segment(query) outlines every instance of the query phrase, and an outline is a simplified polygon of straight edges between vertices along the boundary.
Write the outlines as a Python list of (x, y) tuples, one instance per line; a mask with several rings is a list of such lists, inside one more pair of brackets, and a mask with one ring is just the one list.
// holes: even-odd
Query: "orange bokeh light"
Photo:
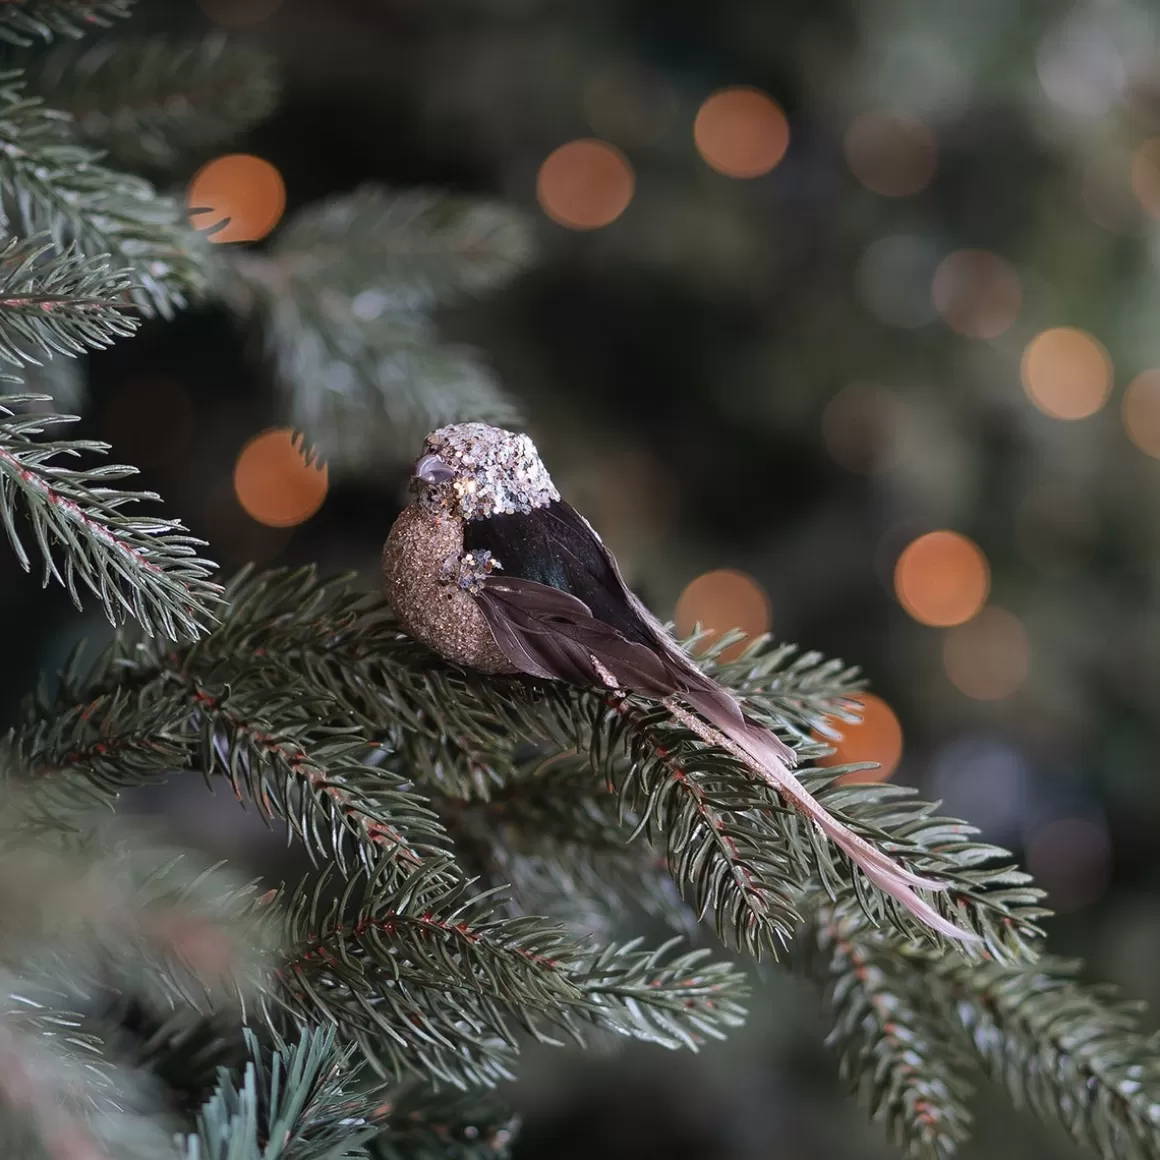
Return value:
[(855, 118), (844, 135), (843, 148), (847, 163), (855, 176), (867, 189), (884, 196), (903, 197), (917, 193), (927, 186), (935, 173), (936, 151), (933, 137), (922, 122), (913, 117), (870, 110)]
[(266, 430), (249, 440), (240, 453), (234, 469), (234, 490), (240, 504), (254, 520), (271, 527), (289, 527), (302, 523), (316, 513), (324, 502), (328, 487), (328, 472), (324, 465), (308, 465), (289, 428)]
[(968, 622), (950, 630), (943, 642), (944, 667), (949, 679), (965, 695), (977, 700), (1000, 700), (1013, 694), (1027, 678), (1029, 663), (1029, 649), (1026, 631), (1016, 616), (1001, 607), (989, 606)]
[(936, 308), (951, 328), (967, 338), (992, 339), (1006, 331), (1016, 321), (1022, 302), (1020, 283), (1016, 272), (1004, 259), (988, 251), (962, 250), (950, 254), (937, 266), (932, 283), (932, 298)]
[(1153, 369), (1142, 372), (1131, 382), (1125, 392), (1122, 403), (1122, 420), (1128, 436), (1140, 450), (1153, 457), (1160, 458), (1160, 370)]
[(1153, 217), (1160, 217), (1160, 138), (1153, 138), (1143, 143), (1133, 155), (1130, 170), (1130, 177), (1132, 189), (1141, 204)]
[(231, 28), (240, 28), (253, 26), (273, 15), (281, 5), (282, 0), (199, 0), (200, 6), (208, 17), (218, 23)]
[(920, 536), (907, 546), (898, 559), (894, 574), (895, 592), (904, 609), (918, 622), (931, 626), (946, 627), (964, 623), (976, 615), (985, 603), (990, 584), (989, 566), (983, 553), (970, 539), (952, 531), (940, 530)]
[(635, 185), (634, 171), (628, 159), (614, 146), (595, 139), (581, 139), (559, 146), (541, 165), (537, 179), (537, 198), (544, 212), (559, 224), (571, 229), (584, 230), (600, 228), (616, 220), (631, 203)]
[(906, 423), (908, 409), (902, 399), (892, 391), (874, 385), (855, 383), (843, 388), (827, 405), (821, 417), (822, 438), (830, 455), (846, 470), (861, 474), (867, 474), (890, 468), (898, 459), (899, 433)]
[(230, 219), (226, 226), (210, 235), (211, 240), (218, 243), (256, 241), (270, 233), (281, 219), (286, 203), (286, 191), (280, 172), (266, 160), (249, 154), (229, 154), (209, 162), (193, 176), (187, 194), (188, 210), (207, 210), (191, 218), (196, 229), (208, 229), (226, 217)]
[[(771, 614), (769, 600), (761, 586), (750, 575), (734, 570), (715, 570), (699, 576), (686, 587), (679, 597), (674, 616), (678, 632), (683, 636), (690, 635), (698, 624), (708, 633), (700, 647), (705, 648), (731, 629), (740, 629), (750, 637), (765, 633), (770, 628)], [(747, 642), (739, 641), (723, 650), (722, 659), (732, 659), (743, 652)]]
[(753, 178), (769, 172), (781, 161), (789, 145), (790, 134), (788, 122), (780, 106), (763, 92), (749, 87), (732, 87), (713, 93), (701, 106), (694, 121), (694, 139), (697, 150), (708, 165), (727, 176), (738, 178)]
[(1082, 330), (1066, 327), (1044, 330), (1027, 345), (1021, 361), (1021, 378), (1027, 394), (1038, 408), (1052, 417), (1064, 420), (1078, 420), (1092, 415), (1103, 407), (1112, 389), (1113, 367), (1107, 351), (1097, 339)]
[(819, 760), (820, 765), (842, 765), (869, 762), (877, 762), (878, 768), (852, 772), (841, 776), (840, 781), (847, 784), (880, 782), (887, 779), (898, 766), (903, 750), (903, 737), (900, 723), (890, 706), (878, 696), (867, 692), (859, 692), (849, 698), (857, 703), (856, 710), (863, 719), (857, 724), (836, 721), (830, 723), (843, 735), (841, 740), (834, 743), (837, 751), (832, 755)]

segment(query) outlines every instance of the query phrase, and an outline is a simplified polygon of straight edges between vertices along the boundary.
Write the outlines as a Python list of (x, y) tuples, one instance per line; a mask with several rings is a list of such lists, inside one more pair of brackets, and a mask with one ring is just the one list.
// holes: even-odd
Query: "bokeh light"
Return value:
[(713, 93), (701, 106), (694, 121), (694, 139), (697, 150), (705, 162), (719, 172), (734, 178), (754, 178), (769, 172), (782, 160), (788, 147), (790, 136), (788, 121), (779, 105), (763, 92), (749, 87), (732, 87)]
[(1131, 160), (1130, 175), (1132, 190), (1141, 204), (1152, 216), (1160, 218), (1160, 138), (1152, 138), (1138, 147)]
[(925, 534), (912, 541), (899, 556), (894, 573), (895, 594), (907, 613), (921, 623), (932, 626), (947, 627), (964, 623), (977, 614), (986, 601), (990, 583), (989, 567), (983, 552), (969, 538), (952, 531), (940, 530)]
[(861, 722), (854, 724), (832, 720), (831, 725), (842, 734), (842, 740), (833, 743), (837, 747), (834, 754), (819, 761), (823, 765), (842, 765), (876, 761), (878, 768), (851, 772), (842, 776), (841, 781), (845, 783), (869, 783), (884, 781), (895, 771), (902, 756), (903, 738), (901, 727), (896, 715), (887, 703), (875, 694), (860, 691), (850, 697), (862, 718)]
[(1027, 394), (1039, 409), (1052, 417), (1064, 420), (1078, 420), (1092, 415), (1103, 407), (1112, 389), (1113, 368), (1110, 356), (1101, 343), (1085, 331), (1068, 327), (1057, 327), (1040, 332), (1026, 347), (1021, 360), (1021, 378)]
[(1140, 450), (1153, 457), (1160, 458), (1160, 369), (1153, 369), (1142, 372), (1130, 383), (1123, 396), (1121, 412), (1124, 427), (1130, 439)]
[(950, 327), (965, 337), (987, 339), (998, 337), (1014, 323), (1019, 313), (1022, 297), (1018, 276), (1010, 264), (996, 254), (980, 250), (961, 250), (950, 254), (937, 266), (932, 282), (932, 299), (936, 308)]
[(839, 465), (854, 473), (867, 474), (889, 468), (898, 460), (898, 432), (906, 420), (906, 405), (895, 393), (879, 386), (855, 383), (843, 388), (827, 405), (821, 417), (822, 437), (828, 452)]
[(269, 18), (281, 7), (282, 0), (199, 0), (199, 4), (205, 14), (212, 20), (226, 27), (233, 28), (251, 27)]
[(113, 389), (104, 405), (100, 418), (101, 436), (109, 442), (118, 461), (128, 462), (145, 469), (177, 468), (193, 443), (195, 408), (189, 393), (179, 382), (161, 375), (148, 375), (127, 380)]
[(1084, 816), (1052, 820), (1037, 828), (1031, 835), (1026, 848), (1026, 866), (1038, 884), (1048, 892), (1047, 904), (1058, 913), (1071, 913), (1092, 905), (1103, 896), (1111, 880), (1112, 848), (1106, 827), (1099, 821)]
[(933, 138), (923, 123), (914, 117), (878, 111), (869, 111), (855, 118), (844, 135), (843, 148), (847, 163), (855, 176), (867, 189), (884, 196), (901, 197), (916, 194), (928, 185), (934, 175), (936, 164), (936, 150)]
[(626, 64), (600, 73), (591, 80), (584, 91), (583, 103), (586, 119), (595, 133), (624, 147), (642, 146), (654, 143), (665, 134), (674, 123), (678, 109), (677, 93), (664, 77), (647, 69)]
[(289, 527), (302, 523), (316, 513), (324, 502), (328, 487), (328, 474), (325, 465), (308, 465), (291, 429), (270, 429), (253, 437), (243, 448), (236, 462), (234, 473), (234, 489), (239, 503), (254, 520), (271, 527)]
[(614, 146), (595, 139), (579, 139), (560, 146), (541, 165), (537, 179), (537, 198), (544, 212), (560, 225), (576, 230), (588, 230), (603, 227), (616, 220), (631, 203), (635, 184), (634, 172), (628, 159)]
[[(769, 630), (771, 619), (770, 603), (764, 590), (754, 578), (743, 572), (725, 569), (708, 572), (698, 577), (685, 588), (678, 599), (674, 617), (678, 633), (687, 637), (698, 624), (708, 633), (699, 646), (705, 648), (731, 629), (739, 629), (752, 638)], [(720, 654), (725, 659), (731, 659), (743, 653), (747, 641), (737, 641)]]
[(1002, 699), (1014, 693), (1027, 678), (1029, 663), (1029, 650), (1027, 634), (1022, 624), (1014, 614), (1000, 607), (988, 606), (968, 622), (950, 629), (943, 642), (944, 667), (950, 681), (969, 698), (988, 701)]
[(191, 217), (195, 228), (208, 229), (227, 217), (229, 223), (209, 236), (216, 243), (257, 241), (270, 233), (281, 219), (286, 203), (285, 185), (277, 168), (264, 159), (248, 154), (229, 154), (209, 162), (194, 175), (187, 193), (188, 210), (206, 210)]

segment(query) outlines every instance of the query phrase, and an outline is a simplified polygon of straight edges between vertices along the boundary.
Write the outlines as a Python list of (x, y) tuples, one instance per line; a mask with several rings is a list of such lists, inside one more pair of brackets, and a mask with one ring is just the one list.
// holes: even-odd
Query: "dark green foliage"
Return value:
[(0, 359), (19, 365), (40, 363), (45, 354), (74, 356), (88, 349), (100, 349), (136, 330), (136, 321), (124, 313), (131, 281), (127, 271), (113, 272), (104, 261), (85, 258), (73, 247), (55, 256), (53, 243), (13, 241), (0, 252)]
[(202, 250), (204, 242), (186, 220), (183, 209), (173, 200), (159, 195), (147, 181), (111, 171), (98, 163), (99, 154), (74, 142), (68, 118), (26, 94), (21, 73), (12, 71), (0, 76), (0, 137), (7, 145), (0, 153), (0, 190), (4, 191), (0, 230), (24, 239), (46, 234), (62, 249), (73, 242), (86, 259), (108, 258), (116, 269), (131, 268), (134, 275), (132, 301), (141, 312), (168, 317), (206, 288), (207, 259)]
[(949, 1157), (969, 1135), (972, 1086), (967, 1076), (972, 1070), (963, 1045), (948, 1037), (946, 1023), (931, 1011), (924, 977), (896, 948), (859, 936), (860, 922), (824, 907), (814, 925), (820, 960), (814, 968), (826, 985), (834, 1026), (828, 1041), (839, 1053), (842, 1074), (875, 1118), (884, 1121), (894, 1144), (912, 1156)]
[[(27, 414), (48, 400), (26, 392), (0, 407), (0, 516), (22, 566), (31, 568), (30, 531), (48, 579), (95, 593), (113, 623), (136, 620), (88, 664), (79, 650), (56, 682), (28, 698), (0, 753), (10, 791), (0, 857), (0, 1149), (6, 1155), (209, 1160), (500, 1160), (515, 1124), (487, 1090), (512, 1073), (526, 1041), (585, 1044), (620, 1037), (691, 1049), (741, 1022), (744, 976), (706, 951), (615, 941), (616, 928), (642, 910), (693, 937), (702, 918), (733, 946), (753, 953), (806, 944), (833, 1011), (832, 1041), (847, 1079), (903, 1149), (942, 1160), (968, 1135), (971, 1083), (985, 1073), (1106, 1158), (1159, 1153), (1160, 1057), (1132, 1014), (1038, 955), (1041, 895), (1002, 852), (900, 787), (842, 785), (817, 739), (854, 718), (858, 672), (817, 654), (759, 641), (736, 661), (719, 660), (728, 637), (697, 659), (799, 752), (801, 779), (841, 821), (909, 866), (949, 884), (935, 904), (983, 937), (976, 959), (920, 930), (731, 755), (706, 746), (662, 708), (634, 696), (463, 672), (404, 637), (379, 598), (308, 569), (239, 576), (223, 594), (180, 523), (126, 515), (130, 502), (157, 497), (116, 489), (132, 468), (65, 466), (105, 445), (44, 438), (64, 416)], [(269, 113), (278, 88), (267, 58), (214, 37), (189, 45), (157, 40), (58, 48), (0, 82), (0, 359), (76, 395), (70, 357), (131, 334), (138, 314), (169, 314), (208, 289), (262, 332), (285, 414), (338, 471), (381, 465), (384, 449), (408, 456), (429, 428), (463, 418), (517, 422), (516, 412), (475, 357), (439, 342), (435, 309), (510, 281), (530, 258), (528, 225), (506, 208), (429, 192), (359, 191), (298, 212), (262, 251), (209, 248), (178, 203), (101, 163), (91, 143), (150, 170), (194, 160)], [(197, 773), (290, 832), (323, 870), (264, 893), (142, 836), (93, 826), (125, 790)], [(73, 34), (126, 12), (118, 0), (0, 3), (0, 38), (15, 42)]]
[(0, 39), (16, 45), (30, 45), (35, 39), (51, 40), (58, 36), (79, 37), (95, 27), (107, 27), (116, 19), (129, 15), (133, 0), (6, 0), (0, 7)]
[(29, 82), (34, 91), (73, 117), (76, 135), (108, 152), (120, 165), (168, 170), (189, 159), (199, 160), (218, 145), (230, 141), (271, 114), (278, 100), (278, 84), (270, 57), (254, 47), (213, 35), (194, 42), (165, 38), (102, 40), (90, 45), (64, 44), (42, 57), (30, 69)]
[(446, 886), (455, 876), (454, 864), (433, 862), (400, 878), (391, 868), (350, 883), (339, 900), (330, 903), (325, 877), (312, 895), (299, 895), (292, 905), (291, 930), (299, 949), (285, 968), (285, 1003), (315, 1021), (337, 1018), (348, 1034), (353, 1032), (375, 1070), (388, 1079), (414, 1074), (464, 1088), (509, 1078), (521, 1033), (548, 1043), (582, 1042), (585, 1025), (669, 1047), (691, 1047), (740, 1023), (744, 1011), (737, 1002), (747, 992), (742, 977), (726, 964), (705, 964), (706, 950), (670, 958), (672, 943), (651, 952), (629, 946), (592, 949), (570, 939), (561, 928), (536, 917), (491, 918), (494, 900), (464, 884)]
[(287, 418), (336, 469), (359, 468), (380, 462), (385, 446), (404, 456), (430, 430), (463, 417), (508, 424), (519, 417), (488, 371), (471, 353), (441, 344), (429, 312), (435, 305), (502, 284), (525, 266), (531, 252), (527, 228), (519, 216), (506, 208), (428, 193), (397, 193), (368, 188), (303, 211), (286, 224), (266, 255), (242, 255), (221, 290), (237, 310), (258, 315)]
[(109, 620), (115, 624), (132, 615), (150, 632), (159, 632), (170, 639), (199, 635), (212, 620), (220, 589), (208, 580), (214, 566), (196, 554), (203, 542), (188, 535), (179, 521), (128, 515), (124, 510), (129, 504), (160, 499), (152, 493), (122, 491), (107, 485), (136, 474), (135, 468), (113, 465), (84, 469), (63, 466), (58, 460), (109, 451), (108, 445), (93, 440), (37, 440), (47, 428), (76, 420), (72, 417), (55, 415), (16, 416), (14, 405), (47, 400), (25, 396), (0, 397), (0, 444), (0, 520), (24, 570), (32, 566), (18, 523), (18, 511), (24, 510), (43, 565), (43, 584), (54, 579), (65, 586), (77, 607), (81, 606), (80, 585), (97, 595)]

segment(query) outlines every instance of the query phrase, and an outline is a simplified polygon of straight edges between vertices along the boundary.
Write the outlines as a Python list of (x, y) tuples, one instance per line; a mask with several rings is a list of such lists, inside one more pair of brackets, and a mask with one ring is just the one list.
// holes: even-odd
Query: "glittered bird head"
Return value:
[(414, 468), (412, 485), (419, 503), (429, 510), (439, 511), (468, 521), (527, 512), (561, 499), (530, 437), (482, 423), (461, 423), (440, 428), (428, 436)]

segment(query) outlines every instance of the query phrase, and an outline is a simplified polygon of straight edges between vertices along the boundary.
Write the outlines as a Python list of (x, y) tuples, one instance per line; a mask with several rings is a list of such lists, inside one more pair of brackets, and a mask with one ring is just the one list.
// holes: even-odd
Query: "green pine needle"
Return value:
[(201, 159), (212, 150), (240, 136), (270, 115), (279, 99), (279, 88), (272, 59), (259, 48), (215, 34), (191, 41), (163, 37), (99, 41), (92, 45), (63, 44), (33, 64), (28, 75), (31, 89), (74, 118), (75, 134), (110, 154), (120, 165), (169, 171), (184, 161)]
[(27, 238), (46, 234), (62, 249), (73, 242), (87, 259), (107, 258), (115, 268), (132, 268), (135, 280), (131, 299), (143, 313), (168, 317), (206, 289), (209, 269), (208, 243), (200, 238), (175, 200), (160, 195), (143, 179), (119, 174), (98, 163), (99, 154), (74, 142), (68, 116), (45, 107), (38, 98), (27, 96), (21, 72), (0, 74), (0, 186), (8, 191), (0, 224), (6, 234)]
[(0, 7), (0, 40), (25, 47), (37, 39), (49, 41), (58, 36), (80, 37), (95, 27), (108, 27), (114, 20), (129, 16), (133, 0), (6, 0)]
[[(122, 491), (107, 485), (135, 474), (136, 469), (112, 464), (71, 469), (58, 460), (107, 451), (109, 445), (91, 440), (38, 441), (47, 428), (76, 420), (72, 415), (16, 415), (16, 406), (49, 401), (42, 397), (0, 396), (0, 519), (22, 568), (30, 570), (32, 562), (22, 536), (30, 529), (43, 565), (43, 584), (54, 579), (66, 587), (76, 607), (81, 608), (80, 586), (96, 595), (111, 623), (118, 624), (132, 616), (149, 633), (172, 639), (200, 636), (213, 617), (221, 589), (209, 580), (215, 565), (196, 555), (202, 541), (188, 535), (180, 522), (126, 514), (124, 509), (132, 503), (159, 499), (154, 493)], [(20, 512), (26, 517), (28, 529), (20, 528)]]

